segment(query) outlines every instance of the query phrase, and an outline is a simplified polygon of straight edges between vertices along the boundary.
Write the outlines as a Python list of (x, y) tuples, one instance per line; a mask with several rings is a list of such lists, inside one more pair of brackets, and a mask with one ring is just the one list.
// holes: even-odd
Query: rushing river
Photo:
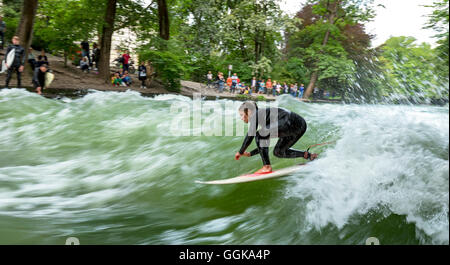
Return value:
[[(138, 93), (93, 92), (81, 98), (48, 99), (23, 90), (13, 89), (0, 91), (0, 244), (64, 244), (68, 237), (77, 237), (81, 244), (365, 244), (367, 237), (377, 237), (381, 244), (449, 244), (449, 108), (433, 106), (308, 104), (299, 102), (288, 96), (280, 97), (275, 104), (301, 114), (308, 123), (307, 134), (293, 147), (304, 150), (308, 145), (332, 141), (336, 142), (313, 149), (321, 155), (295, 174), (277, 179), (221, 186), (196, 185), (195, 181), (228, 178), (259, 169), (261, 165), (260, 157), (233, 159), (244, 137), (236, 132), (242, 125), (235, 108), (240, 103), (226, 100), (200, 101), (178, 96), (141, 97)], [(271, 156), (274, 169), (301, 163), (303, 159), (279, 159)], [(191, 113), (214, 102), (222, 111), (205, 111), (197, 121)], [(223, 135), (212, 134), (209, 123), (223, 124)], [(230, 136), (225, 120), (231, 120), (236, 130)], [(181, 113), (173, 110), (180, 106), (193, 106)], [(174, 130), (175, 121), (186, 125)]]

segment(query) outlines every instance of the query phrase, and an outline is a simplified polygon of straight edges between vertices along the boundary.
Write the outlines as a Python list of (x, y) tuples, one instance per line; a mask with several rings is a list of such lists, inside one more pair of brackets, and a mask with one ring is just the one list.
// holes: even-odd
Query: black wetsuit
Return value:
[[(275, 156), (282, 158), (291, 158), (304, 157), (305, 153), (291, 148), (303, 135), (307, 128), (305, 120), (298, 114), (282, 108), (267, 108), (263, 109), (257, 109), (256, 113), (249, 118), (250, 126), (239, 153), (242, 155), (251, 143), (254, 137), (256, 142), (257, 148), (250, 152), (251, 156), (258, 154), (260, 154), (264, 165), (270, 165), (269, 150), (270, 138), (279, 138), (273, 152)], [(261, 129), (257, 130), (259, 126)]]
[(18, 69), (25, 64), (25, 51), (23, 47), (19, 45), (13, 45), (13, 44), (8, 47), (6, 52), (5, 55), (5, 59), (10, 51), (15, 48), (15, 55), (14, 60), (12, 64), (8, 69), (7, 72), (7, 76), (5, 86), (9, 88), (9, 83), (13, 73), (15, 70), (17, 77), (17, 87), (21, 87), (21, 73)]
[(34, 72), (32, 81), (35, 89), (40, 86), (43, 91), (45, 84), (45, 80), (46, 74), (48, 71), (48, 70), (44, 72), (41, 71), (40, 68), (36, 68)]

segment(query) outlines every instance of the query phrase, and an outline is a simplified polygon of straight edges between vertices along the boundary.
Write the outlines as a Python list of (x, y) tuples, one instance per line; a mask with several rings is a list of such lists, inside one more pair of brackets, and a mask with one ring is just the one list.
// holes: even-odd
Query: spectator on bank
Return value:
[(239, 79), (236, 73), (235, 72), (231, 78), (232, 83), (231, 81), (231, 83), (230, 92), (233, 93), (234, 93), (238, 84)]
[(120, 77), (119, 72), (115, 72), (115, 73), (111, 75), (111, 81), (113, 85), (114, 86), (121, 86), (122, 84), (122, 79)]
[(208, 71), (208, 74), (206, 75), (207, 83), (207, 87), (210, 88), (210, 87), (213, 82), (213, 75), (211, 71)]
[(265, 92), (265, 83), (264, 79), (260, 81), (259, 84), (259, 89), (258, 94), (264, 94)]
[(85, 57), (87, 57), (88, 61), (88, 65), (91, 66), (92, 64), (91, 58), (90, 55), (90, 46), (88, 41), (86, 40), (85, 40), (81, 42), (80, 47), (82, 51), (82, 58)]
[(146, 88), (145, 81), (146, 83), (147, 75), (147, 69), (145, 65), (145, 62), (141, 62), (141, 64), (138, 69), (138, 77), (141, 82), (142, 82), (141, 87), (142, 88)]
[(132, 80), (130, 76), (129, 75), (128, 71), (123, 71), (122, 81), (126, 86), (130, 86), (132, 84)]
[(276, 87), (277, 89), (277, 82), (278, 81), (274, 80), (272, 86), (272, 95), (275, 96), (276, 96), (277, 92)]
[(49, 65), (48, 59), (47, 57), (44, 48), (43, 50), (42, 48), (41, 53), (38, 57), (38, 62), (37, 60), (36, 66), (39, 67), (44, 64)]
[(94, 71), (97, 71), (98, 69), (98, 65), (100, 58), (100, 49), (97, 44), (98, 43), (94, 43), (93, 46), (93, 51), (92, 49), (93, 54), (93, 58), (92, 58), (94, 63), (95, 63), (94, 67)]
[(36, 67), (36, 61), (35, 57), (33, 53), (33, 50), (30, 46), (28, 54), (28, 62), (31, 66), (33, 73)]
[(303, 96), (305, 88), (304, 89), (304, 84), (301, 84), (299, 90), (299, 98), (303, 98)]
[(253, 91), (255, 91), (256, 93), (257, 83), (256, 77), (253, 77), (251, 82), (250, 87), (252, 90)]
[(290, 92), (291, 96), (296, 97), (297, 89), (295, 85), (294, 84), (290, 84)]
[(46, 64), (42, 64), (42, 65), (34, 70), (33, 75), (32, 82), (36, 91), (39, 95), (41, 95), (43, 90), (45, 87), (46, 74), (48, 71), (48, 67)]
[(12, 63), (9, 67), (7, 71), (7, 76), (5, 82), (5, 87), (7, 88), (9, 87), (9, 83), (11, 79), (14, 72), (16, 73), (17, 79), (17, 87), (21, 88), (21, 75), (24, 69), (24, 67), (26, 59), (25, 54), (25, 50), (20, 44), (20, 38), (17, 36), (13, 36), (12, 41), (11, 39), (12, 43), (7, 47), (4, 60), (6, 60), (7, 54), (13, 50), (15, 51), (15, 54), (14, 59)]
[(286, 82), (284, 82), (283, 85), (283, 93), (285, 94), (289, 94), (289, 88)]
[(121, 68), (125, 71), (129, 71), (129, 61), (131, 57), (130, 56), (128, 53), (128, 51), (124, 51), (123, 55), (122, 53), (123, 63), (123, 68)]
[(266, 89), (266, 94), (269, 94), (269, 91), (272, 90), (273, 90), (273, 85), (271, 79), (269, 78), (266, 83), (265, 85)]
[(225, 80), (222, 72), (218, 72), (216, 79), (216, 83), (218, 86), (219, 93), (222, 93), (224, 89)]
[(276, 87), (276, 91), (277, 95), (280, 95), (282, 92), (282, 87), (281, 83), (277, 83)]
[(229, 90), (231, 90), (232, 80), (233, 79), (229, 76), (226, 81), (226, 83), (228, 87)]
[(89, 72), (89, 62), (87, 57), (83, 57), (81, 61), (80, 62), (80, 69), (84, 72), (90, 73)]
[(313, 91), (313, 99), (317, 99), (319, 97), (318, 93), (319, 95), (319, 88), (315, 87)]

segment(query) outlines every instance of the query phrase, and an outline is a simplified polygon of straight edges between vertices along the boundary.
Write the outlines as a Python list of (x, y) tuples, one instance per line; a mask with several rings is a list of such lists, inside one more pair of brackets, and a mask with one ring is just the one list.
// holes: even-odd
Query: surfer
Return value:
[(42, 94), (42, 90), (44, 89), (46, 77), (46, 73), (48, 72), (48, 67), (46, 64), (42, 64), (39, 68), (36, 68), (34, 72), (32, 81), (37, 92), (40, 96)]
[(17, 87), (21, 87), (21, 74), (24, 68), (25, 60), (25, 52), (24, 48), (20, 45), (20, 39), (17, 35), (12, 38), (12, 45), (8, 46), (7, 50), (5, 54), (5, 60), (6, 62), (6, 57), (11, 50), (15, 48), (15, 54), (14, 59), (11, 65), (8, 65), (7, 75), (5, 87), (7, 88), (9, 87), (9, 83), (13, 73), (13, 71), (16, 71), (17, 79)]
[[(239, 111), (241, 118), (245, 123), (250, 123), (249, 130), (245, 138), (241, 148), (235, 155), (235, 159), (239, 160), (241, 156), (249, 157), (260, 153), (263, 163), (263, 167), (254, 173), (260, 174), (273, 172), (269, 157), (269, 148), (270, 138), (279, 138), (273, 152), (276, 157), (285, 158), (293, 158), (302, 157), (306, 159), (313, 160), (317, 158), (317, 154), (310, 153), (306, 151), (300, 151), (291, 148), (303, 135), (306, 131), (307, 127), (305, 120), (298, 114), (282, 108), (269, 108), (259, 109), (256, 103), (247, 101), (240, 106)], [(250, 152), (246, 152), (246, 150), (253, 140), (255, 137), (257, 148)], [(257, 130), (259, 126), (261, 129)]]

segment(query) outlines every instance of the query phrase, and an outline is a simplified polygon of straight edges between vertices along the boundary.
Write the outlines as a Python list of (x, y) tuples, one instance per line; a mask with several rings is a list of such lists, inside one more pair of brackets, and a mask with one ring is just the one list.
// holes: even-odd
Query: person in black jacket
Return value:
[[(272, 173), (272, 169), (269, 157), (269, 150), (270, 138), (279, 138), (273, 152), (275, 156), (282, 158), (293, 158), (302, 157), (305, 159), (314, 160), (319, 155), (297, 150), (290, 148), (305, 134), (307, 127), (305, 120), (298, 114), (282, 108), (269, 108), (259, 109), (255, 102), (244, 102), (239, 109), (241, 119), (246, 123), (250, 123), (248, 132), (240, 149), (235, 155), (235, 159), (239, 160), (241, 156), (249, 157), (258, 154), (260, 154), (264, 167), (254, 173), (259, 174)], [(250, 152), (245, 152), (255, 137), (257, 148)]]
[(5, 86), (7, 88), (9, 87), (9, 83), (13, 73), (15, 70), (17, 77), (17, 87), (21, 87), (21, 73), (23, 72), (25, 61), (25, 52), (24, 48), (20, 45), (20, 39), (17, 35), (12, 38), (12, 44), (8, 46), (7, 50), (5, 54), (5, 61), (9, 52), (13, 49), (15, 49), (15, 56), (12, 65), (8, 66), (7, 76)]
[(48, 67), (46, 64), (42, 64), (41, 66), (36, 68), (34, 72), (32, 81), (35, 88), (38, 94), (42, 94), (42, 90), (44, 89), (45, 85), (46, 74), (48, 71)]
[(41, 53), (38, 57), (38, 61), (36, 63), (37, 66), (39, 67), (44, 64), (48, 65), (46, 66), (50, 65), (44, 49), (43, 50), (42, 48)]
[(145, 65), (145, 62), (142, 62), (138, 69), (138, 73), (139, 79), (142, 83), (141, 86), (141, 88), (146, 88), (145, 82), (147, 78), (147, 69)]

